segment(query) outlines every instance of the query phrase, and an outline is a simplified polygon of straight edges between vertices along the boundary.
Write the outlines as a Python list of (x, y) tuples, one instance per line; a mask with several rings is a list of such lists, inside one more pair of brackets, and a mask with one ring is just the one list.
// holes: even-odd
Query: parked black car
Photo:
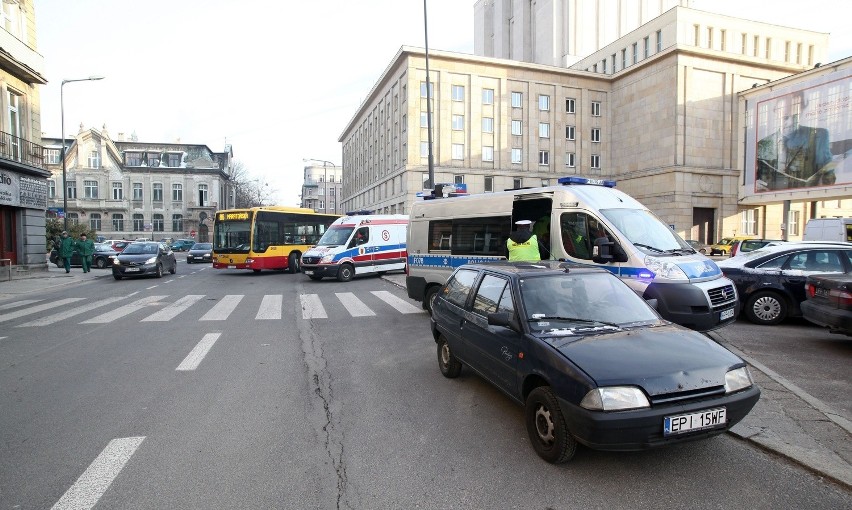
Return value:
[(753, 323), (765, 325), (776, 325), (788, 317), (800, 317), (802, 313), (800, 305), (805, 299), (805, 282), (809, 275), (823, 273), (844, 273), (852, 270), (852, 243), (835, 243), (789, 242), (763, 248), (717, 262), (724, 275), (735, 283), (746, 317)]
[(202, 263), (212, 263), (212, 243), (195, 243), (188, 252), (186, 262), (191, 263), (201, 262)]
[[(95, 251), (92, 257), (92, 266), (102, 269), (112, 266), (114, 259), (119, 254), (108, 245), (100, 244), (95, 244)], [(57, 250), (53, 249), (50, 254), (49, 258), (50, 262), (54, 264), (58, 267), (64, 266), (59, 259)], [(82, 267), (82, 261), (79, 253), (75, 250), (72, 255), (71, 260), (71, 266)]]
[(165, 243), (151, 242), (132, 242), (117, 257), (112, 269), (114, 278), (119, 280), (125, 277), (148, 275), (153, 275), (159, 278), (163, 275), (164, 271), (168, 271), (172, 274), (176, 274), (176, 259), (174, 253)]
[(833, 333), (840, 333), (852, 337), (852, 274), (845, 273), (830, 275), (812, 275), (808, 276), (805, 287), (806, 293), (806, 300), (801, 303), (802, 314), (805, 319), (815, 324), (828, 328)]
[(701, 334), (661, 319), (654, 309), (617, 277), (603, 269), (554, 261), (504, 262), (461, 266), (455, 271), (433, 300), (431, 327), (436, 342), (439, 368), (444, 377), (456, 378), (465, 365), (524, 406), (527, 431), (536, 453), (550, 463), (569, 461), (579, 443), (598, 450), (637, 450), (712, 436), (724, 432), (743, 418), (756, 403), (761, 392), (753, 383), (745, 361)]

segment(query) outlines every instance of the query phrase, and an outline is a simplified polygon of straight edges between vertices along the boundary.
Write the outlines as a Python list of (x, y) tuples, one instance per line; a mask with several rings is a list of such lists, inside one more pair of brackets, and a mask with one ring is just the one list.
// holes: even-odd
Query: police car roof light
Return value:
[(575, 176), (565, 176), (567, 177), (562, 177), (557, 180), (558, 183), (564, 185), (583, 184), (603, 186), (612, 188), (616, 186), (616, 181), (611, 180), (593, 179)]

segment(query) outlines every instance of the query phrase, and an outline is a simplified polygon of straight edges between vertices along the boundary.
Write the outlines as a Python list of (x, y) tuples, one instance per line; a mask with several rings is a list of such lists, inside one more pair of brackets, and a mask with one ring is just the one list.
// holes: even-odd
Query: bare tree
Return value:
[(235, 199), (234, 208), (246, 208), (267, 205), (272, 191), (267, 184), (252, 176), (244, 164), (240, 161), (235, 161), (232, 167), (231, 178)]

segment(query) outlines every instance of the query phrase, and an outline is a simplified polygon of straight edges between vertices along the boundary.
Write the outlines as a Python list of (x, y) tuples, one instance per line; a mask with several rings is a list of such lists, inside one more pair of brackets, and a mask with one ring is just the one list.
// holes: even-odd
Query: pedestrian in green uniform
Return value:
[(82, 261), (82, 267), (84, 273), (90, 272), (93, 254), (95, 250), (94, 243), (92, 240), (87, 239), (87, 235), (83, 232), (80, 239), (76, 244)]
[(67, 231), (62, 231), (60, 244), (58, 248), (58, 255), (63, 261), (66, 273), (70, 273), (71, 258), (75, 248), (75, 241), (69, 237)]

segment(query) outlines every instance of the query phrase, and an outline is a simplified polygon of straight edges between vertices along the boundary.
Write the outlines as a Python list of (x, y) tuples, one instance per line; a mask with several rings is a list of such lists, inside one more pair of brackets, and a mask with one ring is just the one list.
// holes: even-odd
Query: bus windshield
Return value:
[(214, 250), (219, 253), (248, 253), (250, 246), (251, 220), (251, 213), (248, 213), (248, 219), (230, 220), (216, 220), (214, 227)]
[(320, 246), (338, 246), (346, 244), (354, 229), (352, 226), (333, 226), (322, 236), (317, 245)]

